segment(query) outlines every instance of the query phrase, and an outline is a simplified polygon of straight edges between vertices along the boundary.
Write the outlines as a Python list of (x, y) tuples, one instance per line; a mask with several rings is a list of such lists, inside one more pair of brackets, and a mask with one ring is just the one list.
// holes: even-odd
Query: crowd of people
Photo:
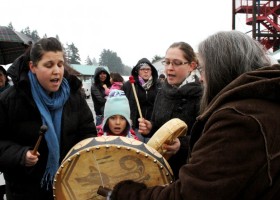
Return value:
[[(236, 31), (220, 31), (205, 39), (199, 44), (197, 54), (187, 42), (175, 42), (167, 48), (163, 61), (164, 73), (159, 75), (154, 65), (146, 58), (141, 58), (131, 70), (132, 84), (131, 80), (125, 81), (119, 73), (107, 71), (104, 67), (96, 68), (91, 89), (91, 95), (96, 116), (96, 120), (81, 93), (81, 81), (75, 76), (70, 74), (65, 66), (68, 66), (61, 43), (56, 38), (43, 38), (31, 46), (23, 55), (16, 59), (7, 71), (0, 65), (0, 171), (3, 172), (6, 184), (5, 191), (8, 200), (37, 199), (53, 199), (52, 183), (58, 167), (69, 150), (81, 140), (92, 137), (109, 136), (119, 136), (131, 138), (146, 143), (169, 120), (177, 118), (187, 123), (186, 132), (172, 142), (161, 146), (171, 155), (168, 161), (174, 176), (174, 181), (167, 185), (158, 185), (148, 187), (145, 181), (123, 180), (116, 184), (108, 194), (110, 200), (128, 199), (138, 200), (151, 199), (158, 200), (167, 199), (280, 199), (280, 143), (278, 116), (280, 109), (280, 65), (272, 63), (265, 48), (258, 42), (243, 33)], [(33, 148), (39, 136), (39, 132), (42, 125), (49, 127), (38, 149), (34, 154)], [(8, 82), (8, 75), (13, 81), (12, 87)]]
[[(280, 126), (278, 120), (280, 93), (280, 65), (273, 65), (265, 50), (259, 43), (243, 33), (236, 31), (220, 32), (210, 36), (200, 43), (198, 49), (199, 64), (198, 69), (201, 73), (201, 80), (203, 88), (203, 92), (200, 103), (199, 114), (189, 133), (188, 142), (184, 143), (179, 140), (174, 145), (169, 147), (177, 154), (184, 148), (188, 150), (188, 157), (185, 163), (181, 166), (177, 180), (171, 184), (162, 186), (147, 187), (145, 183), (141, 183), (130, 180), (122, 181), (115, 186), (111, 195), (111, 200), (128, 199), (138, 200), (151, 199), (263, 199), (280, 199), (280, 193), (280, 155), (279, 136)], [(164, 63), (167, 74), (167, 81), (180, 87), (185, 82), (191, 77), (176, 82), (174, 70), (191, 64), (193, 60), (189, 57), (180, 57), (181, 61), (176, 59), (180, 56), (173, 44), (167, 51)], [(140, 119), (139, 132), (149, 132), (152, 128), (153, 124), (144, 119)]]

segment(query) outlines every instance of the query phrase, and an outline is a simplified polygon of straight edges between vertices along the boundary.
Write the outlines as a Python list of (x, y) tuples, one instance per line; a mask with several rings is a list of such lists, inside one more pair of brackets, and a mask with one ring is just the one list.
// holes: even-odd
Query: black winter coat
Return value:
[[(135, 88), (139, 102), (142, 114), (144, 119), (150, 120), (151, 118), (154, 105), (154, 102), (156, 98), (157, 93), (160, 87), (160, 83), (158, 82), (154, 82), (154, 84), (148, 89), (150, 90), (146, 90), (139, 84), (138, 80), (135, 84)], [(140, 118), (135, 98), (133, 92), (131, 84), (128, 80), (127, 82), (125, 82), (122, 88), (124, 91), (129, 101), (129, 103), (131, 111), (131, 115), (130, 117), (132, 121), (132, 128), (134, 129), (139, 127), (138, 118)]]
[[(26, 74), (22, 74), (17, 83), (1, 94), (0, 99), (0, 171), (4, 173), (4, 177), (6, 182), (7, 194), (12, 197), (11, 200), (27, 199), (29, 200), (48, 199), (52, 199), (52, 189), (46, 192), (46, 188), (41, 188), (40, 183), (44, 173), (48, 156), (48, 148), (45, 139), (43, 138), (38, 150), (40, 154), (39, 160), (34, 167), (24, 167), (24, 158), (27, 151), (33, 148), (38, 138), (39, 129), (42, 124), (40, 113), (32, 97), (29, 80), (27, 78)], [(96, 128), (93, 119), (92, 113), (86, 102), (82, 97), (78, 85), (77, 78), (73, 76), (69, 76), (68, 80), (71, 90), (70, 96), (63, 108), (61, 127), (60, 152), (60, 161), (64, 158), (68, 151), (77, 143), (83, 139), (96, 136)]]
[[(189, 135), (193, 125), (199, 113), (199, 107), (200, 101), (202, 94), (202, 89), (201, 85), (198, 81), (196, 82), (189, 83), (179, 88), (176, 88), (170, 85), (166, 82), (162, 85), (162, 89), (159, 91), (155, 101), (154, 106), (151, 122), (153, 126), (151, 131), (148, 136), (150, 137), (165, 123), (171, 119), (175, 118), (179, 118), (187, 124), (188, 128), (187, 134)], [(179, 168), (186, 163), (188, 152), (187, 142), (188, 136), (180, 137), (181, 147), (179, 152), (168, 160), (169, 163), (173, 171), (175, 178), (178, 178)]]
[(202, 94), (202, 88), (200, 82), (195, 82), (189, 83), (179, 88), (176, 88), (170, 85), (165, 81), (161, 90), (159, 90), (154, 106), (153, 113), (151, 120), (153, 127), (150, 133), (152, 135), (166, 122), (173, 118), (178, 118), (184, 121), (188, 126), (188, 133), (190, 133), (192, 127), (199, 113), (199, 107), (200, 101)]
[[(152, 72), (153, 82), (152, 86), (147, 90), (146, 90), (140, 85), (138, 75), (139, 66), (137, 65), (133, 68), (131, 73), (135, 81), (134, 86), (135, 84), (135, 88), (139, 102), (141, 110), (141, 112), (143, 116), (146, 120), (150, 120), (151, 118), (154, 105), (154, 102), (159, 89), (161, 88), (161, 84), (158, 80), (158, 74), (156, 68), (151, 64), (149, 60), (142, 58), (138, 63), (144, 62), (148, 64), (151, 68)], [(124, 91), (129, 101), (129, 102), (131, 113), (130, 117), (132, 121), (132, 128), (134, 129), (139, 127), (138, 118), (140, 118), (140, 116), (135, 98), (130, 81), (126, 81), (128, 82), (125, 82), (122, 88)], [(146, 137), (145, 135), (142, 136)]]
[[(106, 97), (105, 99), (106, 94), (105, 93), (105, 89), (103, 88), (103, 84), (106, 84), (109, 89), (111, 86), (110, 80), (110, 76), (106, 69), (102, 67), (99, 67), (95, 69), (94, 81), (91, 87), (91, 94), (93, 102), (96, 115), (103, 115), (104, 113), (104, 108), (106, 101)], [(107, 75), (107, 77), (104, 83), (101, 82), (99, 78), (99, 74), (104, 71)]]

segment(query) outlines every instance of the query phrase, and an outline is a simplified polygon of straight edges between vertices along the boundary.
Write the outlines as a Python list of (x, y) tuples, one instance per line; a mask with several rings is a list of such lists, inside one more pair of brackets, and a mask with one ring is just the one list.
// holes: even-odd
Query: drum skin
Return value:
[[(169, 144), (173, 142), (172, 141), (178, 137), (183, 135), (187, 133), (187, 129), (188, 127), (186, 123), (178, 118), (174, 118), (168, 121), (164, 124), (157, 130), (149, 141), (148, 141), (147, 145), (153, 148), (158, 151), (158, 152), (164, 156), (165, 156), (166, 150), (163, 149), (162, 146), (165, 143)], [(164, 158), (168, 159), (168, 155)]]
[(67, 154), (57, 172), (55, 178), (53, 185), (54, 199), (61, 200), (65, 200), (106, 199), (96, 193), (100, 185), (107, 188), (112, 189), (114, 185), (123, 180), (132, 180), (145, 183), (147, 186), (164, 185), (172, 183), (174, 179), (172, 171), (166, 160), (153, 148), (137, 140), (130, 138), (115, 136), (103, 136), (101, 137), (97, 137), (85, 139), (74, 146)]

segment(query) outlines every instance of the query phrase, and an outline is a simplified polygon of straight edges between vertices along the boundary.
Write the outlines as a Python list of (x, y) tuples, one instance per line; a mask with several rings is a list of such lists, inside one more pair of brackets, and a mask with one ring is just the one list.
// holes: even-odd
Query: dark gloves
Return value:
[(114, 186), (111, 196), (111, 200), (117, 200), (132, 199), (136, 199), (138, 193), (142, 190), (147, 188), (147, 186), (143, 183), (138, 183), (131, 180), (126, 180), (118, 183), (118, 184)]

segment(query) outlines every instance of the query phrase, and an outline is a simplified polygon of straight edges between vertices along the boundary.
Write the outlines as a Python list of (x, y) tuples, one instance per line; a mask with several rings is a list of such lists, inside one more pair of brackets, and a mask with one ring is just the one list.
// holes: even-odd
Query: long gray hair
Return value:
[(227, 85), (243, 73), (257, 69), (261, 67), (268, 66), (271, 64), (269, 59), (263, 46), (258, 42), (254, 40), (247, 35), (241, 32), (237, 31), (222, 31), (210, 36), (199, 44), (198, 49), (199, 57), (199, 61), (204, 71), (204, 93), (201, 102), (201, 106), (200, 111), (203, 112), (207, 106), (216, 95)]

